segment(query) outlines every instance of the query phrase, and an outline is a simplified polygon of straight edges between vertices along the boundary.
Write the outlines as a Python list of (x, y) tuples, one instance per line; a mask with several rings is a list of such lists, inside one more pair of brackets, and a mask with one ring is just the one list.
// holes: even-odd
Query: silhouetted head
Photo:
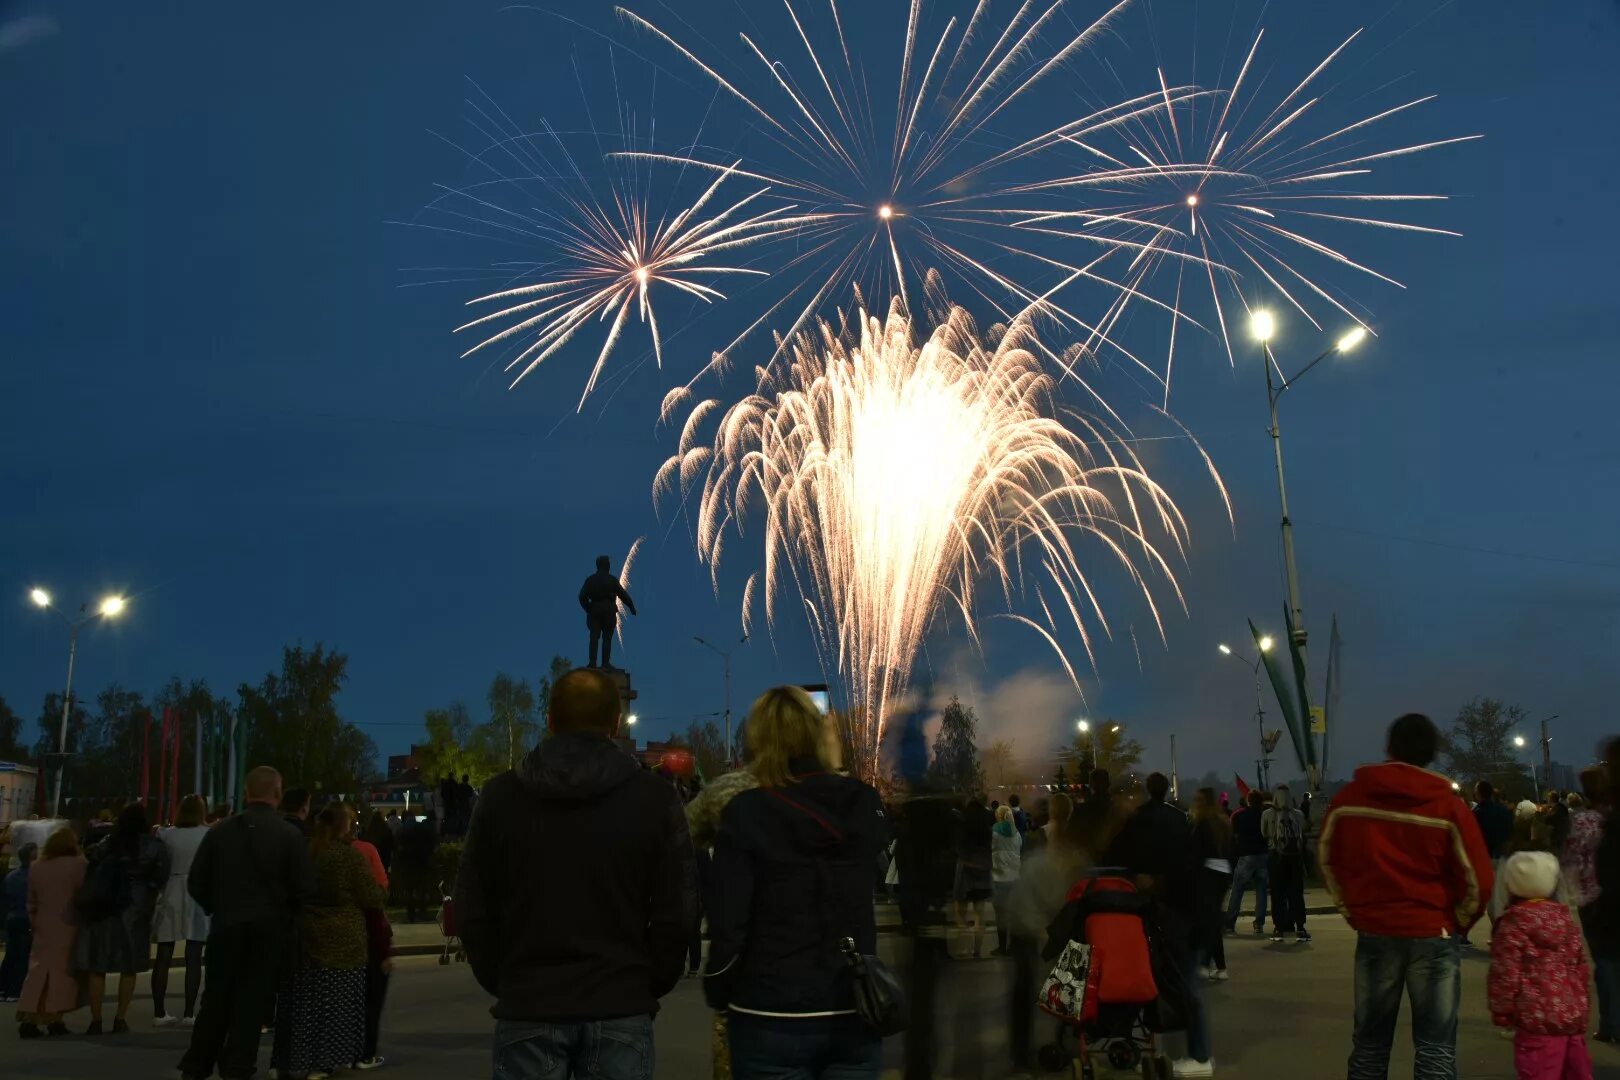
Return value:
[(250, 770), (245, 777), (245, 801), (249, 803), (262, 803), (273, 807), (278, 806), (282, 796), (282, 778), (280, 772), (269, 766), (259, 766)]
[(1169, 791), (1169, 780), (1163, 773), (1155, 772), (1147, 777), (1145, 785), (1149, 797), (1155, 802), (1163, 803), (1166, 799)]
[(1105, 769), (1095, 769), (1090, 773), (1089, 785), (1093, 794), (1107, 793), (1111, 784), (1110, 774)]
[(1245, 805), (1252, 809), (1260, 809), (1264, 806), (1265, 798), (1263, 791), (1251, 789), (1245, 801)]
[(1587, 806), (1598, 807), (1605, 805), (1607, 801), (1607, 776), (1602, 768), (1595, 766), (1582, 770), (1579, 778)]
[(306, 789), (296, 787), (285, 790), (281, 800), (280, 809), (283, 814), (301, 818), (307, 818), (311, 807), (311, 793)]
[(1409, 713), (1401, 716), (1390, 725), (1387, 738), (1387, 754), (1390, 759), (1426, 769), (1434, 760), (1438, 751), (1439, 733), (1433, 722), (1424, 714)]
[(1475, 793), (1476, 801), (1480, 803), (1487, 803), (1493, 800), (1495, 792), (1494, 786), (1487, 780), (1482, 779), (1477, 782), (1475, 786)]
[(611, 564), (610, 557), (606, 555), (597, 556), (596, 563), (596, 567), (599, 572), (609, 572)]
[(590, 734), (610, 737), (617, 732), (620, 720), (621, 704), (616, 684), (599, 670), (587, 668), (570, 670), (553, 685), (548, 704), (548, 724), (552, 732)]

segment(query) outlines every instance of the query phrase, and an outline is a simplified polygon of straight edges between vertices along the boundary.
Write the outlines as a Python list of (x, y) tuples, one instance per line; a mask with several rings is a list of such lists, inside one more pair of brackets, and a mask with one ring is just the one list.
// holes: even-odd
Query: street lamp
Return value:
[[(731, 663), (731, 652), (721, 649), (702, 637), (694, 636), (693, 640), (714, 652), (722, 658), (724, 669), (724, 692), (726, 760), (728, 767), (734, 762), (733, 749), (732, 726), (731, 693), (730, 689), (731, 681), (730, 669)], [(749, 636), (744, 634), (738, 644), (745, 644)]]
[(629, 713), (626, 719), (627, 726), (633, 726), (637, 723), (638, 717), (636, 713)]
[(81, 605), (79, 618), (75, 620), (54, 606), (51, 594), (42, 587), (33, 587), (28, 596), (36, 606), (56, 612), (70, 627), (70, 650), (60, 726), (57, 779), (52, 804), (52, 817), (59, 817), (67, 756), (66, 747), (71, 706), (71, 698), (78, 633), (83, 627), (96, 619), (117, 617), (128, 604), (124, 597), (115, 594), (104, 597), (94, 612), (88, 611), (88, 604)]
[(1263, 701), (1260, 678), (1260, 671), (1264, 656), (1275, 645), (1271, 635), (1263, 635), (1257, 643), (1260, 651), (1252, 661), (1236, 653), (1229, 645), (1222, 643), (1217, 646), (1221, 654), (1231, 657), (1252, 668), (1256, 703), (1256, 716), (1261, 754), (1257, 766), (1257, 782), (1262, 791), (1268, 787), (1268, 776), (1271, 759), (1266, 748)]
[[(1283, 456), (1277, 406), (1283, 394), (1309, 371), (1329, 356), (1346, 354), (1358, 346), (1368, 336), (1365, 326), (1358, 324), (1339, 337), (1331, 347), (1279, 384), (1273, 379), (1273, 368), (1277, 366), (1269, 344), (1277, 329), (1275, 317), (1266, 309), (1257, 309), (1250, 316), (1250, 330), (1261, 347), (1270, 415), (1269, 433), (1273, 441), (1281, 511), (1281, 528), (1289, 612), (1292, 624), (1292, 640), (1296, 648), (1301, 670), (1307, 669), (1306, 647), (1308, 636), (1303, 617), (1294, 547), (1292, 523), (1288, 507)], [(1301, 702), (1305, 716), (1311, 715), (1305, 681), (1301, 679), (1301, 692), (1308, 699)]]

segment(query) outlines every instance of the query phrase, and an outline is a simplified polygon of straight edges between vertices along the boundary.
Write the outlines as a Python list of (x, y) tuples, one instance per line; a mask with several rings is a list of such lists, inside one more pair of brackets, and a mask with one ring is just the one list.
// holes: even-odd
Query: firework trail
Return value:
[[(1214, 98), (1174, 97), (1160, 70), (1164, 109), (1136, 116), (1097, 139), (1075, 137), (1067, 140), (1097, 160), (1094, 173), (1028, 184), (1020, 191), (1031, 194), (1064, 190), (1088, 200), (1086, 208), (1046, 214), (1019, 222), (1022, 227), (1093, 242), (1103, 238), (1140, 242), (1123, 288), (1098, 323), (1107, 334), (1136, 297), (1158, 282), (1178, 313), (1197, 295), (1208, 295), (1222, 342), (1231, 360), (1230, 313), (1248, 312), (1260, 291), (1277, 294), (1320, 330), (1320, 317), (1341, 317), (1371, 331), (1348, 292), (1320, 272), (1324, 268), (1405, 288), (1400, 282), (1312, 234), (1317, 227), (1343, 225), (1454, 237), (1460, 233), (1385, 217), (1392, 206), (1443, 201), (1444, 195), (1371, 191), (1376, 166), (1398, 158), (1476, 139), (1479, 135), (1368, 145), (1397, 116), (1433, 101), (1434, 95), (1408, 100), (1337, 125), (1314, 123), (1324, 113), (1324, 77), (1363, 31), (1352, 33), (1268, 108), (1262, 99), (1265, 80), (1256, 67), (1264, 30), (1254, 37), (1229, 89)], [(1172, 319), (1163, 380), (1164, 405), (1168, 405), (1179, 319)]]
[(722, 168), (692, 204), (668, 215), (656, 213), (635, 172), (593, 183), (583, 173), (561, 134), (543, 121), (540, 135), (525, 134), (487, 97), (476, 103), (474, 127), (489, 140), (487, 149), (467, 156), (487, 177), (457, 188), (440, 185), (444, 193), (427, 207), (430, 217), (448, 224), (410, 223), (420, 227), (467, 234), (546, 250), (547, 259), (495, 264), (504, 287), (469, 300), (467, 305), (494, 308), (455, 329), (479, 336), (463, 357), (506, 343), (523, 344), (504, 366), (516, 384), (588, 327), (609, 324), (580, 400), (581, 406), (594, 389), (634, 310), (637, 320), (648, 327), (655, 361), (662, 367), (663, 345), (654, 301), (660, 292), (677, 292), (709, 303), (726, 297), (712, 282), (725, 275), (765, 275), (763, 270), (716, 264), (716, 258), (796, 224), (789, 205), (763, 208), (754, 204), (769, 188), (759, 187), (740, 198), (719, 198), (717, 193), (734, 170)]
[[(989, 16), (990, 0), (980, 0), (968, 20), (949, 19), (936, 39), (923, 34), (923, 0), (912, 0), (898, 64), (871, 69), (893, 73), (897, 83), (892, 114), (873, 102), (864, 65), (852, 56), (837, 0), (827, 0), (835, 49), (818, 49), (800, 4), (784, 0), (794, 55), (803, 49), (804, 76), (797, 78), (787, 62), (745, 33), (739, 39), (765, 76), (765, 92), (748, 90), (647, 18), (619, 7), (620, 17), (667, 47), (709, 79), (723, 96), (741, 105), (787, 169), (745, 164), (734, 149), (719, 157), (632, 151), (623, 155), (641, 161), (717, 172), (766, 183), (800, 210), (791, 226), (772, 233), (771, 240), (793, 239), (796, 253), (772, 271), (790, 284), (731, 344), (716, 351), (709, 369), (724, 368), (732, 351), (775, 318), (788, 325), (782, 341), (792, 340), (832, 298), (855, 288), (911, 303), (911, 288), (935, 268), (951, 275), (1005, 317), (1029, 307), (1086, 333), (1088, 351), (1110, 346), (1147, 367), (1147, 363), (1053, 297), (1078, 281), (1099, 284), (1117, 296), (1131, 290), (1103, 272), (1105, 262), (1122, 262), (1145, 246), (1141, 238), (1100, 235), (1085, 261), (1072, 261), (1029, 245), (1044, 228), (1023, 232), (1023, 222), (1074, 205), (1062, 188), (1010, 182), (1009, 175), (1025, 175), (1035, 160), (1198, 95), (1196, 89), (1165, 86), (1012, 139), (1001, 130), (1015, 105), (1105, 33), (1132, 0), (1116, 2), (1093, 19), (1074, 21), (1071, 0), (1025, 2), (1005, 24)], [(1069, 359), (1047, 352), (1068, 374), (1081, 377)], [(1053, 184), (1069, 174), (1038, 162)], [(1132, 298), (1169, 309), (1163, 302), (1142, 293)], [(1020, 269), (996, 268), (1011, 259)]]
[[(787, 359), (775, 374), (762, 368), (756, 392), (722, 412), (719, 401), (701, 402), (688, 417), (679, 446), (655, 479), (655, 498), (697, 498), (697, 552), (716, 574), (727, 538), (762, 517), (765, 555), (762, 580), (750, 578), (745, 604), (762, 588), (768, 623), (775, 624), (782, 596), (800, 597), (826, 671), (840, 676), (852, 716), (864, 719), (852, 739), (863, 774), (875, 775), (884, 722), (903, 691), (930, 623), (943, 608), (958, 614), (977, 643), (976, 595), (981, 580), (993, 582), (1008, 618), (1032, 627), (1054, 650), (1078, 688), (1079, 679), (1059, 643), (1060, 624), (1071, 624), (1090, 656), (1093, 632), (1110, 630), (1080, 549), (1087, 540), (1125, 571), (1159, 619), (1152, 582), (1161, 578), (1181, 601), (1173, 572), (1155, 537), (1182, 553), (1187, 525), (1169, 496), (1103, 423), (1055, 411), (1054, 384), (1036, 353), (1032, 314), (1024, 312), (983, 339), (966, 311), (951, 306), (921, 345), (902, 305), (895, 303), (885, 321), (860, 312), (853, 332), (840, 333), (825, 321), (787, 344)], [(1010, 609), (1032, 590), (1042, 618), (1033, 620)], [(941, 295), (936, 276), (928, 285), (931, 299)]]

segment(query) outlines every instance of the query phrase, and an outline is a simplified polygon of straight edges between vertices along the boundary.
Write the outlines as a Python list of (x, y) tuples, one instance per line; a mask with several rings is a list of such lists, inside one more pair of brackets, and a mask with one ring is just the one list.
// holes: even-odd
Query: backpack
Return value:
[(92, 923), (119, 915), (133, 903), (133, 893), (131, 881), (122, 857), (108, 853), (96, 861), (90, 868), (76, 898), (78, 912), (85, 923)]
[(1303, 854), (1303, 831), (1300, 824), (1302, 815), (1291, 809), (1276, 811), (1275, 849), (1278, 854), (1294, 856)]

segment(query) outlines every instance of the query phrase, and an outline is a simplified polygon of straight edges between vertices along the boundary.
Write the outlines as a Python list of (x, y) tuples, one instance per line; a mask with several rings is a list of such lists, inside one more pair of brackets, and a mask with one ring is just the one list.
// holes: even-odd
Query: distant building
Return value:
[(0, 762), (0, 827), (14, 820), (24, 820), (37, 810), (38, 786), (38, 770), (33, 766), (8, 762)]

